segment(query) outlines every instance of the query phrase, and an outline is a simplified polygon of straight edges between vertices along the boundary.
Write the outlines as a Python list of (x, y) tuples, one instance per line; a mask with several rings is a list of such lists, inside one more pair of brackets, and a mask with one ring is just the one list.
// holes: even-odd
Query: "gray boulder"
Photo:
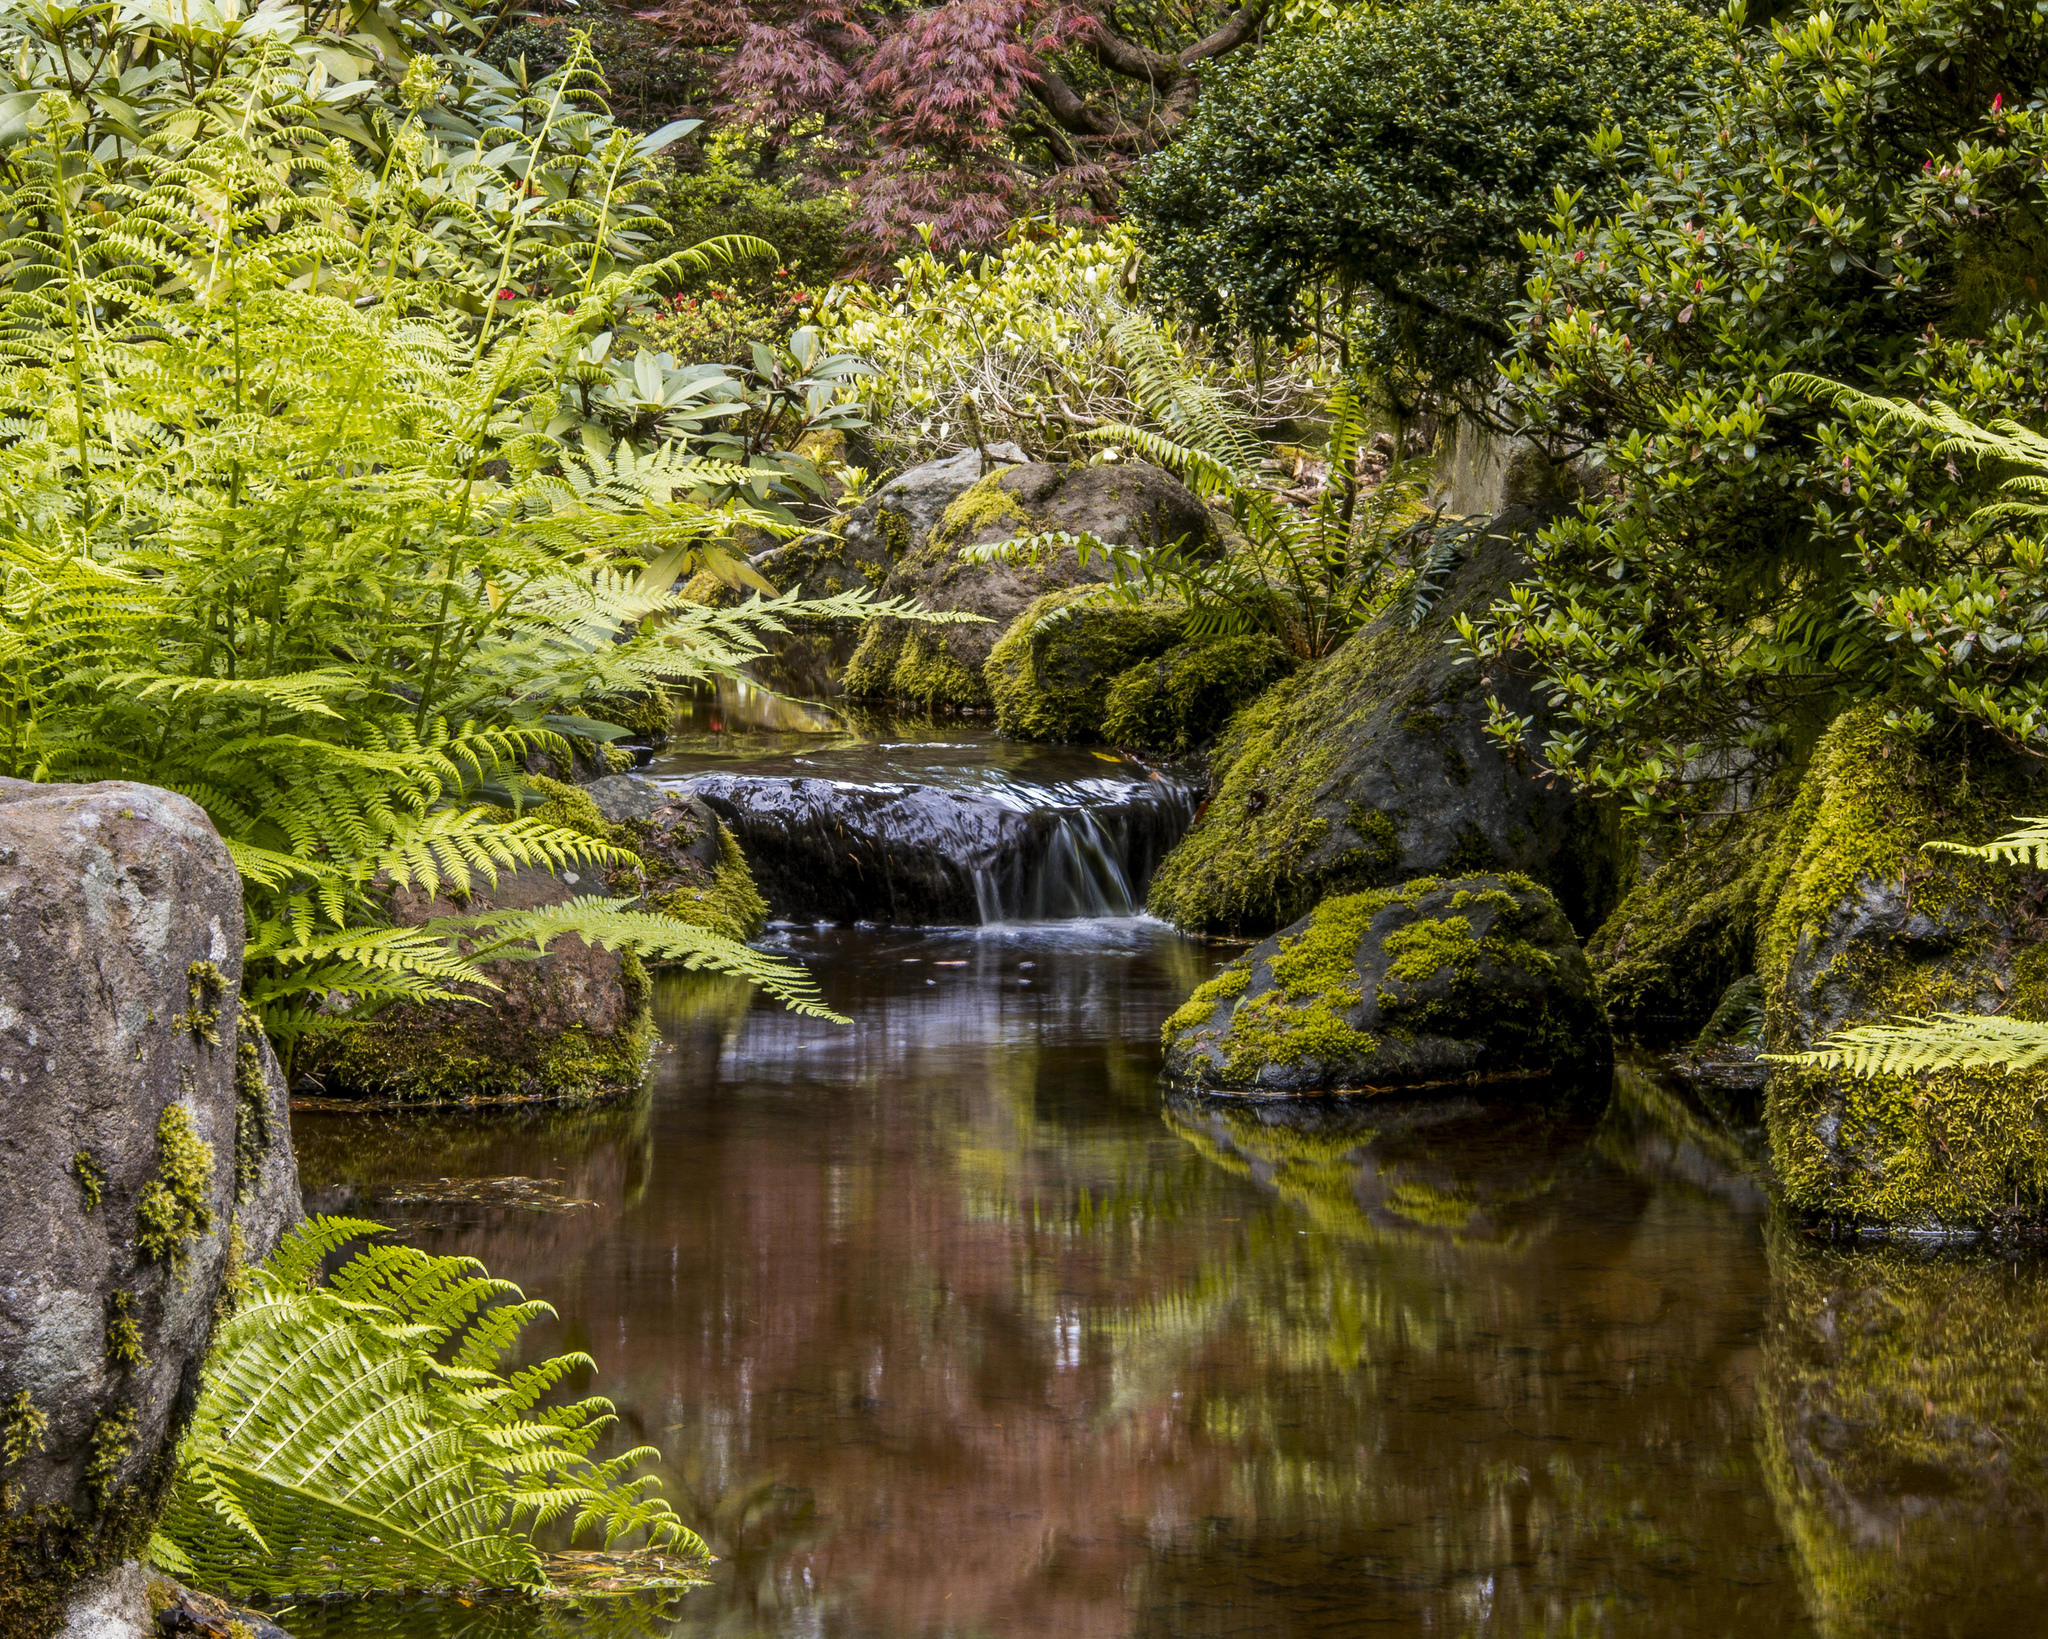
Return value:
[(1164, 543), (1212, 535), (1213, 519), (1197, 497), (1164, 470), (1146, 463), (1128, 462), (1096, 467), (1029, 463), (992, 472), (958, 494), (921, 541), (909, 541), (880, 587), (882, 595), (912, 597), (928, 608), (979, 616), (974, 622), (936, 626), (886, 618), (869, 622), (842, 681), (848, 695), (960, 707), (985, 707), (992, 699), (983, 668), (999, 638), (1042, 597), (1076, 585), (1108, 578), (1099, 557), (1083, 566), (1070, 548), (1033, 563), (969, 563), (959, 555), (968, 547), (1051, 531), (1091, 535), (1110, 544)]
[(1523, 565), (1515, 535), (1534, 520), (1526, 513), (1504, 517), (1472, 547), (1419, 627), (1393, 612), (1369, 624), (1325, 659), (1274, 685), (1235, 718), (1213, 751), (1210, 800), (1196, 825), (1161, 867), (1149, 894), (1153, 912), (1187, 929), (1259, 934), (1290, 922), (1326, 896), (1432, 875), (1511, 869), (1544, 883), (1580, 930), (1590, 930), (1619, 893), (1620, 846), (1610, 817), (1534, 776), (1526, 759), (1511, 760), (1487, 732), (1490, 696), (1516, 714), (1541, 719), (1543, 706), (1527, 679), (1505, 665), (1469, 663), (1453, 642), (1456, 616), (1481, 612), (1513, 582)]
[(1334, 898), (1229, 964), (1198, 990), (1164, 1027), (1166, 1077), (1175, 1085), (1204, 1092), (1272, 1096), (1588, 1074), (1612, 1064), (1612, 1041), (1572, 928), (1550, 895), (1526, 877), (1483, 875), (1451, 880), (1424, 878), (1396, 887)]
[(238, 1006), (244, 927), (239, 875), (203, 812), (186, 798), (136, 783), (44, 786), (0, 781), (0, 1155), (9, 1185), (0, 1224), (0, 1634), (30, 1636), (52, 1631), (77, 1583), (102, 1576), (138, 1551), (153, 1522), (218, 1304), (238, 1261), (261, 1259), (300, 1212), (284, 1088), (266, 1048)]

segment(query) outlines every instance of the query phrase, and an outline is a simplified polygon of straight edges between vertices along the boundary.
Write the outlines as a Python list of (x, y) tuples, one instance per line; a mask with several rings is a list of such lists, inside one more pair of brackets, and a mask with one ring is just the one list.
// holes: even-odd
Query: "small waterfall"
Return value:
[(1044, 786), (997, 778), (972, 788), (717, 772), (678, 782), (702, 797), (737, 835), (775, 916), (796, 921), (970, 924), (1124, 917), (1140, 912), (1151, 874), (1192, 820), (1194, 794), (1186, 785), (1161, 777), (1079, 779)]

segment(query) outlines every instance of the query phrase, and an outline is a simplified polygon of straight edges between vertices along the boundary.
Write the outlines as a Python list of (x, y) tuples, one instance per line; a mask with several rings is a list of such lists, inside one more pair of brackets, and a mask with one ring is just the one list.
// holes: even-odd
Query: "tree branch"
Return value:
[(1029, 83), (1032, 93), (1057, 122), (1068, 131), (1082, 135), (1106, 135), (1109, 129), (1103, 115), (1069, 85), (1062, 76), (1047, 63), (1041, 62), (1037, 67), (1035, 76)]
[(1177, 63), (1183, 69), (1230, 52), (1243, 43), (1263, 23), (1269, 0), (1252, 0), (1234, 13), (1212, 34), (1177, 53)]

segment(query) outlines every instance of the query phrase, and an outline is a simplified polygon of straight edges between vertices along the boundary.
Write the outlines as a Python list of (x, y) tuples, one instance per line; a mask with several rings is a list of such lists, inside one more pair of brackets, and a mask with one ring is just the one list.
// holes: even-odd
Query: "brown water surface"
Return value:
[[(1224, 956), (1142, 920), (1007, 928), (784, 932), (851, 1027), (794, 1019), (717, 980), (671, 979), (659, 991), (664, 1046), (643, 1102), (622, 1110), (414, 1120), (310, 1113), (295, 1119), (312, 1204), (407, 1223), (432, 1250), (469, 1252), (561, 1310), (540, 1344), (589, 1349), (633, 1439), (660, 1447), (668, 1493), (720, 1555), (713, 1579), (644, 1632), (788, 1639), (1223, 1639), (1227, 1636), (1968, 1634), (2038, 1631), (2040, 1518), (2036, 1399), (1921, 1370), (1973, 1315), (2006, 1387), (2048, 1328), (2040, 1280), (2007, 1268), (1968, 1281), (1815, 1253), (1774, 1231), (1745, 1146), (1639, 1070), (1570, 1099), (1161, 1108), (1156, 1041), (1160, 1019)], [(301, 1635), (539, 1632), (536, 1619), (437, 1602), (294, 1614)], [(537, 1211), (520, 1185), (479, 1202), (412, 1183), (538, 1177), (581, 1206)], [(1887, 1338), (1884, 1304), (1927, 1289), (1899, 1348), (1842, 1348), (1838, 1316)], [(1903, 1417), (1917, 1469), (1858, 1463), (1892, 1450)], [(1943, 1544), (1967, 1539), (1980, 1568), (1957, 1577)]]

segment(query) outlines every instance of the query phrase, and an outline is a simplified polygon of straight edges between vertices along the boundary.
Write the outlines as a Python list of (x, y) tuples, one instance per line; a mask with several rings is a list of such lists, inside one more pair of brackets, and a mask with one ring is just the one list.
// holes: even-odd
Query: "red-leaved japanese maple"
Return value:
[(861, 252), (877, 263), (903, 248), (920, 224), (930, 224), (939, 249), (987, 244), (1023, 211), (1050, 211), (1072, 219), (1101, 220), (1114, 210), (1119, 175), (1133, 159), (1157, 146), (1193, 107), (1203, 65), (1256, 36), (1271, 0), (1246, 0), (1235, 8), (1209, 0), (1165, 0), (1139, 11), (1097, 0), (944, 0), (920, 7), (897, 0), (664, 0), (642, 16), (670, 31), (675, 48), (701, 57), (719, 89), (725, 117), (753, 133), (772, 161), (852, 184)]

